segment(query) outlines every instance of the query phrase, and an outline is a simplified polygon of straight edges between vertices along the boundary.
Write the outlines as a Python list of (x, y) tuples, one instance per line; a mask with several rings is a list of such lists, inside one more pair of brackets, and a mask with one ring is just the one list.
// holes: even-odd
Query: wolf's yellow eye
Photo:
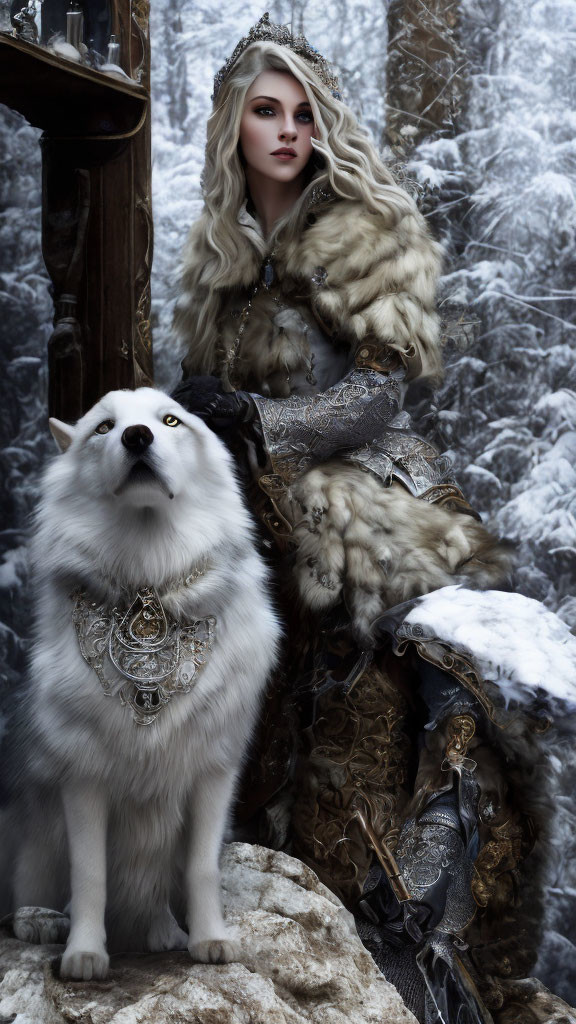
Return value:
[(107, 419), (98, 425), (95, 432), (101, 434), (105, 434), (109, 432), (114, 427), (114, 423), (111, 419)]
[(163, 419), (163, 423), (168, 426), (173, 427), (178, 426), (181, 422), (177, 417), (171, 414), (167, 414)]

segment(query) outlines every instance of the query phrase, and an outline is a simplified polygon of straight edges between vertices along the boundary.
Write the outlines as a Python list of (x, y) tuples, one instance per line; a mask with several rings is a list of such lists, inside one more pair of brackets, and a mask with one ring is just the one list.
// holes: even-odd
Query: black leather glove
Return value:
[(189, 377), (181, 382), (172, 393), (172, 397), (190, 412), (200, 417), (217, 433), (226, 432), (241, 424), (250, 423), (255, 415), (255, 406), (250, 395), (246, 392), (239, 391), (229, 393), (223, 391), (221, 380), (214, 376), (206, 375)]

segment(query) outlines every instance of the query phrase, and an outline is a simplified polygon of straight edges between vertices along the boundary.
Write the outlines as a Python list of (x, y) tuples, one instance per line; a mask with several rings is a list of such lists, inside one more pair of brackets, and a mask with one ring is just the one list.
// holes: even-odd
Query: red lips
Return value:
[(287, 155), (291, 156), (296, 157), (297, 155), (294, 149), (290, 148), (283, 147), (275, 151), (270, 155)]

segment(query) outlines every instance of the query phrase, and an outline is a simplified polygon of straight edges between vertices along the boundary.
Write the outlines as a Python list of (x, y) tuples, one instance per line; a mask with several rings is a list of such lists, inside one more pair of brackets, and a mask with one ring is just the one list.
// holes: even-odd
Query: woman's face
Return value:
[(280, 182), (291, 182), (301, 174), (313, 152), (311, 140), (314, 134), (314, 123), (310, 106), (303, 87), (290, 73), (273, 70), (267, 70), (258, 75), (250, 87), (246, 96), (240, 127), (240, 144), (247, 167), (266, 178)]

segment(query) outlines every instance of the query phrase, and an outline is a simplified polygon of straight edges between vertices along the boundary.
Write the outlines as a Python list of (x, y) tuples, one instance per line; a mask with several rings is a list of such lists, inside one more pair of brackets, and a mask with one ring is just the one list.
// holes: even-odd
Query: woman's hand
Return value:
[(225, 432), (239, 425), (251, 422), (255, 413), (255, 407), (251, 397), (247, 392), (224, 392), (220, 378), (209, 375), (191, 377), (182, 381), (172, 392), (172, 397), (190, 412), (202, 419), (217, 433)]

